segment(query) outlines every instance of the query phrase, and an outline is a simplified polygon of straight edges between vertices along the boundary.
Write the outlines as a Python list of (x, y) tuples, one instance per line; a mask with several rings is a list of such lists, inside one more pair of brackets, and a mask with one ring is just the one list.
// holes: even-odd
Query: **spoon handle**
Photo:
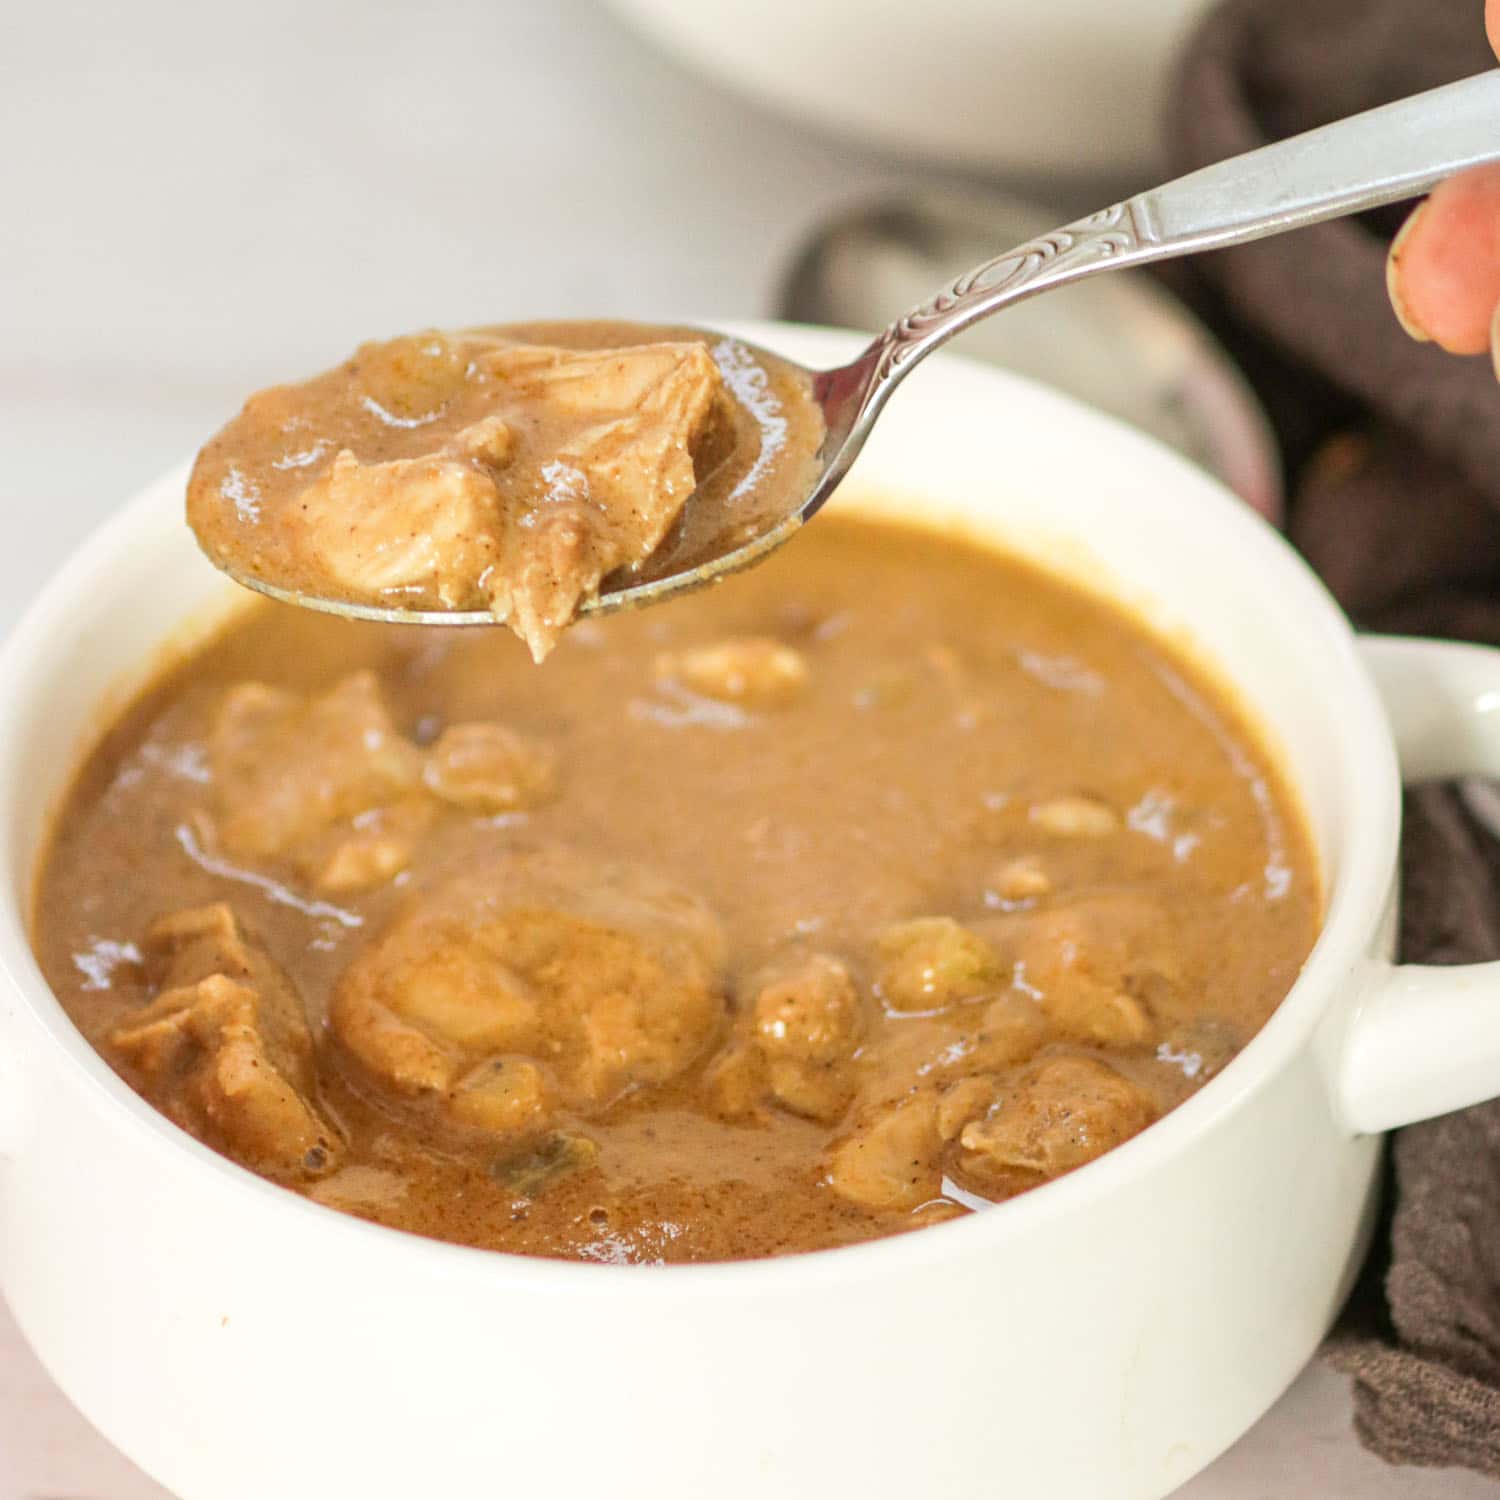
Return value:
[(1012, 303), (1091, 274), (1245, 242), (1418, 195), (1461, 169), (1500, 160), (1500, 69), (1495, 69), (1313, 130), (1198, 170), (1037, 238), (971, 270), (887, 329), (870, 351), (876, 366), (861, 415), (868, 422), (913, 363), (968, 326)]

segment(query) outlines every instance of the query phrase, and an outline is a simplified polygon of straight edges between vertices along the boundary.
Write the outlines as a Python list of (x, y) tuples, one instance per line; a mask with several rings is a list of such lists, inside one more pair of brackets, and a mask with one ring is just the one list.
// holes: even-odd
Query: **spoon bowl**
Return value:
[[(824, 396), (824, 385), (860, 365), (861, 361), (829, 371), (813, 371), (734, 332), (701, 328), (696, 331), (728, 344), (757, 366), (791, 370), (805, 380), (823, 420), (824, 436), (816, 456), (812, 486), (787, 495), (785, 508), (749, 538), (709, 558), (690, 560), (678, 569), (658, 577), (641, 577), (624, 570), (608, 576), (599, 594), (581, 601), (579, 615), (603, 615), (648, 605), (710, 583), (752, 565), (787, 541), (822, 505), (835, 487), (828, 479), (830, 468), (850, 442), (853, 411), (846, 414), (843, 426), (834, 425), (841, 408)], [(496, 616), (488, 609), (422, 609), (318, 595), (276, 583), (262, 574), (238, 567), (231, 557), (209, 553), (216, 567), (239, 585), (282, 603), (363, 622), (473, 628), (496, 625)], [(840, 478), (854, 459), (856, 447), (837, 470)]]

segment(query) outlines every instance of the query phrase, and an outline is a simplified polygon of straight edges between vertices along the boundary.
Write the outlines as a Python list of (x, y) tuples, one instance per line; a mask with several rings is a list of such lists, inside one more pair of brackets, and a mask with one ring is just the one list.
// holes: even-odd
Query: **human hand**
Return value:
[[(1486, 167), (1467, 172), (1439, 186), (1410, 216), (1390, 248), (1386, 277), (1392, 303), (1403, 326), (1416, 339), (1433, 342), (1453, 354), (1477, 354), (1489, 349), (1500, 377), (1500, 167)], [(1500, 56), (1500, 0), (1487, 0), (1485, 21), (1491, 45)]]

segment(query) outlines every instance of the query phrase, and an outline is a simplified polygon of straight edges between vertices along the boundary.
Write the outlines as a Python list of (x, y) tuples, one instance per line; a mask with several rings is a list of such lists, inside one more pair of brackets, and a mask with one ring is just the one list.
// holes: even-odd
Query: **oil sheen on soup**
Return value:
[(155, 683), (110, 731), (77, 777), (38, 877), (33, 934), (43, 969), (76, 1024), (129, 1084), (179, 1125), (244, 1165), (324, 1205), (407, 1231), (496, 1250), (615, 1263), (739, 1259), (854, 1243), (979, 1211), (1078, 1168), (1137, 1134), (1212, 1078), (1262, 1025), (1299, 972), (1319, 920), (1319, 877), (1298, 813), (1260, 740), (1222, 693), (1129, 618), (1025, 565), (946, 537), (832, 516), (749, 575), (652, 611), (575, 624), (540, 671), (509, 634), (352, 624), (260, 602)]

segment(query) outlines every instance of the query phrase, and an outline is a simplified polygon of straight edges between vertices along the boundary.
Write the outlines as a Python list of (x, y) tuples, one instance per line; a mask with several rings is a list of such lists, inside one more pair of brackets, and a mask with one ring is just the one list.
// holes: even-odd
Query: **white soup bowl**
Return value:
[[(28, 895), (51, 816), (87, 746), (186, 620), (224, 614), (235, 595), (201, 558), (182, 521), (182, 472), (155, 484), (87, 544), (49, 587), (0, 655), (0, 1289), (55, 1380), (110, 1440), (184, 1500), (386, 1500), (477, 1494), (713, 1500), (1015, 1496), (1027, 1500), (1148, 1500), (1170, 1491), (1242, 1434), (1290, 1382), (1329, 1327), (1367, 1245), (1381, 1130), (1500, 1093), (1500, 967), (1425, 970), (1392, 965), (1401, 775), (1500, 771), (1500, 655), (1477, 648), (1356, 639), (1326, 591), (1279, 537), (1197, 469), (1137, 433), (1014, 376), (940, 356), (893, 403), (836, 505), (958, 527), (1083, 581), (1171, 635), (1236, 693), (1277, 751), (1307, 815), (1326, 877), (1326, 921), (1301, 977), (1261, 1034), (1205, 1089), (1137, 1138), (1073, 1175), (965, 1220), (858, 1247), (744, 1264), (642, 1269), (562, 1263), (457, 1248), (369, 1225), (272, 1186), (198, 1144), (131, 1092), (76, 1031), (41, 977), (27, 942)], [(746, 334), (807, 363), (842, 363), (858, 346), (854, 335), (767, 325)]]

